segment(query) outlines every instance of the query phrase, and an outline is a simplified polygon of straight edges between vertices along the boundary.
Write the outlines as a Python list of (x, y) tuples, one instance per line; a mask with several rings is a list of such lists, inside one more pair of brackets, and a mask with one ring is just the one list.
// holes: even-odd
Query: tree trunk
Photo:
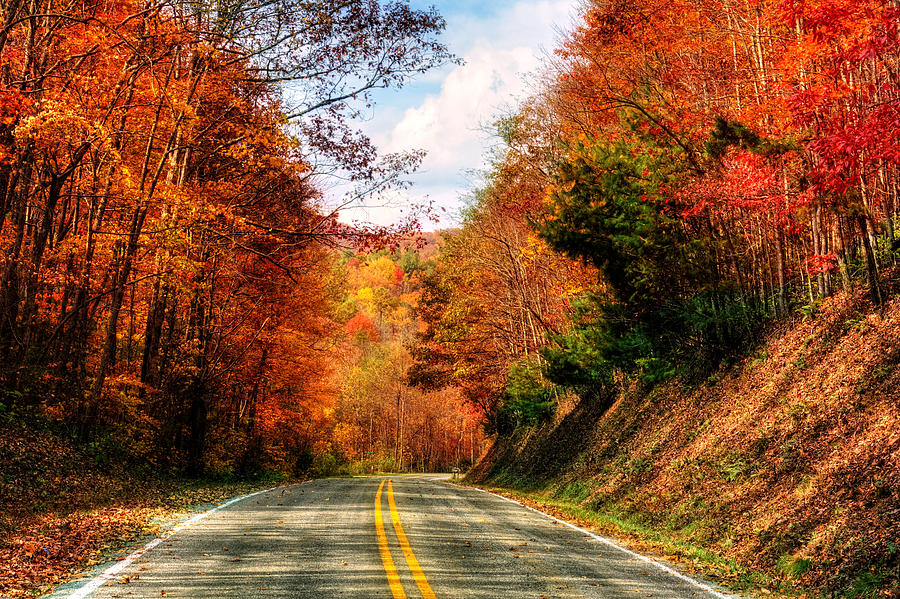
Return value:
[(883, 304), (883, 299), (874, 249), (872, 245), (868, 231), (867, 220), (865, 216), (859, 216), (859, 223), (866, 262), (867, 270), (867, 280), (869, 288), (869, 293), (873, 303), (879, 306)]
[(118, 271), (114, 283), (115, 287), (112, 296), (106, 334), (99, 365), (91, 392), (91, 398), (89, 403), (82, 433), (86, 434), (88, 429), (96, 423), (103, 386), (110, 366), (114, 364), (116, 355), (118, 322), (128, 280), (130, 276), (134, 258), (137, 252), (139, 239), (147, 213), (147, 207), (141, 206), (136, 209), (132, 218), (129, 238), (122, 265)]
[(783, 233), (780, 230), (777, 235), (777, 266), (778, 288), (776, 315), (783, 315), (787, 313), (786, 282), (784, 263)]

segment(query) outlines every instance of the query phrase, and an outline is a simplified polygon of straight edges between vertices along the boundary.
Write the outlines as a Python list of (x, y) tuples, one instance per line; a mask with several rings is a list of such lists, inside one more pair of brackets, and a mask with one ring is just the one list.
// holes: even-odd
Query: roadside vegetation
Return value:
[(455, 385), (481, 412), (494, 444), (469, 476), (477, 483), (525, 489), (642, 531), (683, 542), (772, 581), (828, 596), (891, 596), (898, 592), (898, 496), (897, 376), (900, 149), (896, 117), (900, 109), (898, 13), (893, 3), (832, 1), (725, 3), (700, 0), (615, 2), (587, 1), (573, 31), (563, 35), (528, 101), (496, 122), (498, 146), (480, 187), (472, 193), (460, 231), (447, 239), (422, 298), (424, 321), (413, 378), (423, 386)]
[(240, 477), (190, 478), (160, 471), (144, 462), (124, 460), (129, 451), (107, 436), (87, 445), (67, 436), (50, 422), (27, 418), (28, 426), (22, 423), (23, 418), (6, 413), (0, 416), (0, 554), (0, 597), (32, 597), (46, 592), (79, 570), (107, 561), (137, 540), (158, 531), (159, 527), (197, 509), (206, 509), (231, 497), (289, 482), (285, 476), (273, 471)]
[(330, 176), (354, 184), (348, 206), (402, 189), (421, 154), (381, 155), (352, 124), (375, 94), (456, 60), (439, 39), (445, 23), (436, 10), (377, 0), (216, 4), (169, 2), (33, 2), (0, 6), (0, 180), (0, 490), (6, 589), (39, 589), (117, 538), (141, 533), (153, 511), (234, 493), (230, 480), (389, 470), (440, 470), (477, 461), (470, 480), (520, 489), (722, 568), (726, 578), (849, 598), (900, 594), (900, 441), (898, 415), (900, 204), (900, 13), (892, 0), (845, 0), (587, 0), (536, 78), (534, 95), (494, 124), (499, 142), (478, 189), (471, 192), (458, 229), (416, 239), (417, 217), (389, 229), (343, 225), (320, 191)]
[(900, 500), (900, 413), (897, 402), (900, 379), (900, 299), (895, 278), (888, 287), (893, 298), (882, 310), (875, 310), (863, 291), (851, 296), (840, 294), (823, 302), (814, 318), (799, 317), (772, 330), (738, 362), (714, 372), (704, 381), (690, 384), (678, 380), (652, 385), (636, 382), (622, 392), (609, 407), (580, 404), (539, 425), (521, 428), (498, 440), (468, 478), (477, 484), (508, 489), (589, 523), (607, 533), (633, 540), (664, 556), (674, 556), (738, 590), (755, 587), (791, 594), (822, 594), (849, 597), (891, 596), (900, 581), (900, 521), (897, 511)]

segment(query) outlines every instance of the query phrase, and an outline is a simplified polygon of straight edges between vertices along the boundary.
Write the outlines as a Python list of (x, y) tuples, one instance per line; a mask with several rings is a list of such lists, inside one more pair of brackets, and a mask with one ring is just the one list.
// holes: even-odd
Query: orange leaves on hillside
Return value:
[(380, 339), (380, 335), (374, 323), (370, 317), (365, 314), (360, 312), (355, 315), (349, 320), (345, 326), (347, 333), (352, 337), (359, 335), (363, 335), (371, 342), (375, 342)]

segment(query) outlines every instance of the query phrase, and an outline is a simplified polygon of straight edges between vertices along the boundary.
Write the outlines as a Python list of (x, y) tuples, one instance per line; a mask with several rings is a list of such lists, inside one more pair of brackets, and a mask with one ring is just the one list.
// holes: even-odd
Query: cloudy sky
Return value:
[(361, 220), (383, 225), (398, 220), (405, 205), (428, 198), (447, 210), (440, 223), (423, 223), (426, 229), (454, 225), (460, 206), (459, 198), (473, 187), (472, 172), (483, 167), (486, 153), (493, 142), (483, 128), (528, 95), (532, 78), (528, 75), (539, 66), (542, 56), (555, 47), (559, 30), (571, 28), (578, 0), (412, 0), (413, 6), (421, 8), (434, 4), (448, 22), (444, 40), (454, 53), (465, 60), (465, 65), (448, 67), (426, 75), (402, 89), (385, 91), (376, 96), (376, 107), (360, 126), (384, 153), (423, 148), (428, 154), (418, 173), (413, 177), (414, 186), (392, 200), (388, 206), (347, 211), (343, 216), (344, 221)]

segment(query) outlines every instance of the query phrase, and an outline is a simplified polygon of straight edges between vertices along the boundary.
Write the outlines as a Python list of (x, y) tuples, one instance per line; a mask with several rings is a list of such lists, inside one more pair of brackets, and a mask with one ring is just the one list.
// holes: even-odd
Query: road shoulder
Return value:
[(118, 570), (124, 568), (145, 550), (214, 513), (231, 505), (273, 489), (297, 484), (301, 481), (292, 481), (275, 484), (271, 481), (258, 481), (233, 484), (218, 484), (205, 489), (205, 493), (197, 494), (174, 495), (160, 500), (154, 505), (126, 506), (109, 506), (108, 510), (133, 510), (137, 512), (128, 527), (124, 526), (97, 545), (81, 562), (41, 589), (49, 599), (58, 599), (78, 597), (79, 590), (97, 580), (102, 580), (101, 584), (109, 582)]
[(663, 568), (667, 568), (709, 590), (726, 595), (744, 597), (793, 598), (802, 595), (802, 590), (787, 588), (761, 573), (749, 570), (706, 549), (681, 543), (665, 534), (620, 520), (571, 502), (549, 497), (537, 492), (530, 492), (504, 487), (476, 484), (464, 480), (458, 481), (448, 480), (447, 483), (478, 490), (519, 504), (531, 510), (542, 514), (565, 525), (595, 536), (603, 542), (652, 562)]

